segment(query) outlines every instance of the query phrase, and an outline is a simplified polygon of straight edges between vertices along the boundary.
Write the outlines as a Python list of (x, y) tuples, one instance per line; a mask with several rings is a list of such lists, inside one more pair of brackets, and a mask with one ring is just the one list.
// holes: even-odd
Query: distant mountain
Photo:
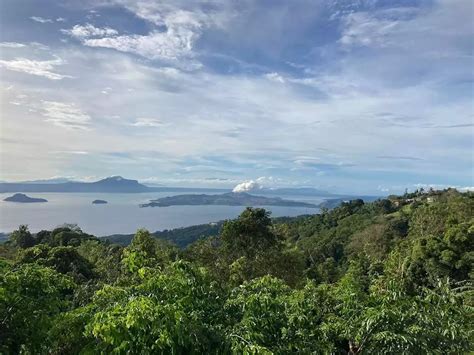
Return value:
[(302, 188), (265, 188), (258, 190), (258, 194), (271, 194), (280, 195), (306, 196), (329, 197), (335, 197), (340, 195), (334, 194), (326, 191), (314, 188), (306, 187)]
[[(55, 192), (62, 193), (132, 193), (155, 192), (171, 192), (188, 193), (199, 191), (204, 194), (221, 193), (230, 193), (230, 189), (214, 188), (172, 187), (158, 186), (150, 186), (140, 183), (136, 180), (127, 179), (120, 176), (113, 176), (94, 182), (86, 182), (70, 181), (65, 178), (60, 178), (45, 180), (36, 180), (20, 182), (0, 182), (0, 193), (13, 193), (18, 192), (29, 193)], [(329, 198), (350, 199), (355, 197), (348, 195), (336, 194), (314, 188), (304, 187), (302, 188), (263, 188), (254, 192), (262, 198), (269, 195), (286, 196), (311, 196)]]
[(140, 205), (140, 207), (167, 207), (175, 205), (215, 205), (238, 206), (275, 206), (316, 208), (319, 206), (309, 203), (296, 201), (286, 200), (276, 197), (268, 197), (252, 195), (245, 193), (238, 193), (230, 192), (228, 193), (220, 194), (216, 195), (198, 194), (178, 195), (152, 200), (148, 203)]
[(214, 188), (210, 188), (182, 187), (164, 187), (166, 186), (157, 187), (159, 186), (153, 187), (147, 185), (148, 188), (149, 186), (150, 191), (157, 192), (194, 192), (199, 191), (205, 193), (221, 193), (230, 192), (230, 189)]
[(0, 183), (0, 192), (71, 192), (80, 192), (113, 193), (132, 193), (153, 191), (153, 189), (141, 184), (136, 180), (132, 180), (126, 179), (120, 176), (113, 176), (94, 182), (76, 182), (54, 183), (49, 184), (41, 183)]
[(75, 193), (79, 192), (84, 193), (130, 193), (153, 192), (178, 191), (183, 192), (199, 190), (205, 192), (223, 192), (229, 190), (217, 189), (180, 188), (172, 187), (150, 187), (142, 184), (135, 180), (126, 179), (120, 176), (113, 176), (94, 182), (79, 182), (71, 181), (58, 183), (34, 182), (35, 181), (12, 183), (4, 182), (0, 183), (0, 193), (15, 192), (48, 192)]
[(114, 176), (107, 178), (103, 179), (96, 182), (90, 183), (92, 187), (97, 189), (103, 192), (145, 192), (150, 190), (149, 187), (139, 183), (137, 180), (132, 180), (126, 179), (120, 176)]
[(49, 202), (45, 199), (41, 198), (33, 198), (21, 193), (17, 193), (12, 196), (6, 198), (2, 201), (21, 203), (40, 203)]
[(25, 184), (54, 184), (63, 183), (72, 182), (74, 181), (68, 178), (59, 177), (58, 178), (44, 179), (32, 180), (26, 181), (22, 181), (18, 183)]

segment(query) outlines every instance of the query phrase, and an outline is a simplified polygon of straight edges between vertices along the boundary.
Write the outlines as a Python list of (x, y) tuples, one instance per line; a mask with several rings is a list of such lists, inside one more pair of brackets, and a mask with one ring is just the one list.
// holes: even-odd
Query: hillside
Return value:
[[(178, 247), (183, 249), (202, 238), (218, 236), (225, 221), (219, 221), (211, 223), (178, 228), (168, 230), (156, 231), (150, 234), (155, 238), (163, 240), (174, 244)], [(128, 246), (131, 242), (133, 240), (134, 234), (116, 234), (102, 237), (100, 237), (114, 244), (118, 244), (122, 246)], [(301, 216), (293, 217), (282, 217), (272, 218), (273, 223), (278, 224), (294, 222), (302, 220), (309, 217), (306, 214)]]
[[(203, 237), (215, 236), (219, 234), (223, 221), (219, 221), (221, 222), (198, 225), (187, 227), (177, 228), (169, 230), (157, 231), (151, 234), (155, 238), (164, 240), (172, 243), (181, 248), (183, 248)], [(103, 237), (107, 241), (124, 246), (126, 246), (130, 244), (134, 236), (133, 234), (117, 234)]]
[[(19, 348), (32, 353), (81, 353), (91, 349), (105, 353), (255, 353), (276, 354), (299, 353), (389, 354), (470, 353), (474, 348), (472, 294), (474, 239), (474, 194), (449, 189), (442, 191), (417, 192), (366, 203), (360, 199), (349, 201), (320, 214), (288, 218), (271, 219), (268, 212), (260, 208), (247, 208), (238, 218), (215, 225), (204, 225), (162, 232), (152, 235), (145, 230), (138, 230), (128, 246), (124, 247), (82, 232), (79, 227), (66, 225), (54, 230), (31, 234), (26, 226), (20, 226), (0, 248), (0, 310), (1, 324), (0, 353), (17, 353)], [(172, 239), (182, 246), (199, 235), (210, 234), (180, 249), (168, 241)]]

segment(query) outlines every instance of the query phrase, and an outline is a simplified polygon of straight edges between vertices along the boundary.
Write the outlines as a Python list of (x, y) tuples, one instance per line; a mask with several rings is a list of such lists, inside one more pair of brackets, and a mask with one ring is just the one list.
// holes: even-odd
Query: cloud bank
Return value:
[(251, 192), (257, 190), (261, 189), (262, 187), (260, 184), (253, 180), (249, 180), (236, 185), (233, 189), (232, 191), (235, 193)]
[(60, 57), (56, 57), (52, 60), (34, 60), (23, 58), (16, 58), (12, 60), (0, 60), (0, 66), (8, 70), (24, 73), (37, 76), (41, 76), (51, 80), (60, 80), (66, 78), (72, 78), (72, 76), (58, 73), (54, 71), (55, 67), (63, 65), (65, 63)]
[[(72, 176), (123, 176), (172, 184), (233, 188), (240, 181), (259, 176), (273, 176), (275, 181), (264, 186), (311, 186), (336, 192), (378, 193), (378, 189), (402, 191), (422, 180), (441, 185), (470, 186), (473, 174), (472, 145), (473, 140), (472, 71), (473, 49), (472, 0), (409, 1), (278, 1), (118, 0), (75, 2), (44, 1), (40, 12), (34, 0), (4, 2), (2, 11), (15, 15), (3, 20), (0, 58), (2, 125), (0, 136), (2, 169), (0, 179), (31, 179), (55, 175)], [(66, 154), (57, 152), (89, 152), (85, 154)], [(41, 18), (40, 22), (28, 18), (32, 15)]]

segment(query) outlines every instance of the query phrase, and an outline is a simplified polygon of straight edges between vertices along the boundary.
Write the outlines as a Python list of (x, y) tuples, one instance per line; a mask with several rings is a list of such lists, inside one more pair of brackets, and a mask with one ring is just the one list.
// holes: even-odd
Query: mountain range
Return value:
[(136, 180), (127, 179), (120, 176), (113, 176), (94, 182), (78, 182), (74, 181), (58, 182), (53, 182), (46, 180), (41, 180), (15, 183), (13, 182), (4, 182), (0, 183), (0, 193), (13, 192), (49, 192), (72, 193), (82, 192), (83, 193), (133, 193), (152, 192), (175, 191), (194, 191), (199, 190), (211, 192), (224, 192), (229, 190), (217, 189), (176, 188), (170, 187), (151, 187), (140, 183)]
[[(184, 193), (189, 192), (195, 193), (199, 191), (203, 193), (230, 193), (232, 189), (212, 188), (178, 187), (156, 186), (149, 186), (132, 179), (127, 179), (120, 176), (112, 176), (93, 182), (81, 182), (68, 180), (67, 178), (57, 178), (46, 180), (37, 180), (18, 182), (0, 182), (0, 193), (41, 193), (45, 192), (72, 193), (135, 193), (158, 192), (180, 192)], [(350, 199), (356, 196), (336, 194), (315, 188), (305, 187), (293, 188), (262, 188), (246, 192), (254, 194), (268, 196), (271, 198), (277, 196), (310, 196), (321, 197), (327, 199)], [(373, 196), (364, 196), (363, 200), (373, 200)]]
[(125, 179), (119, 176), (113, 176), (94, 182), (71, 182), (49, 183), (40, 182), (12, 183), (0, 183), (0, 192), (79, 192), (124, 193), (134, 193), (150, 191), (150, 188), (141, 184), (136, 180)]
[[(69, 180), (66, 178), (59, 178), (40, 180), (36, 180), (17, 182), (0, 182), (0, 193), (15, 192), (50, 192), (73, 193), (80, 192), (85, 193), (89, 192), (102, 193), (132, 193), (153, 192), (180, 191), (178, 192), (196, 191), (222, 193), (230, 192), (232, 189), (181, 187), (150, 186), (139, 183), (137, 180), (127, 179), (120, 176), (112, 176), (93, 182), (82, 182)], [(298, 195), (332, 197), (336, 195), (316, 189), (310, 188), (279, 188), (271, 189), (264, 188), (252, 192), (265, 195), (269, 194), (282, 195)]]

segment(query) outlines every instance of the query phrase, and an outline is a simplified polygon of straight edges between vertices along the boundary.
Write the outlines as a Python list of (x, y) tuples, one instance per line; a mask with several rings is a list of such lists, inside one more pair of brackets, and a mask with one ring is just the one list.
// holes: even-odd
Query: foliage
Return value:
[(238, 219), (225, 222), (222, 229), (221, 236), (222, 247), (225, 253), (232, 257), (234, 260), (243, 256), (251, 259), (268, 250), (277, 247), (279, 242), (277, 237), (271, 230), (271, 221), (269, 212), (261, 208), (246, 208), (239, 217)]
[(14, 245), (19, 247), (20, 248), (27, 248), (32, 246), (36, 243), (32, 235), (29, 231), (27, 225), (20, 225), (18, 229), (12, 232), (10, 236), (10, 240)]
[(77, 249), (69, 246), (54, 247), (52, 248), (46, 245), (40, 245), (21, 251), (18, 256), (18, 264), (29, 264), (33, 263), (44, 266), (50, 267), (57, 271), (57, 272), (71, 276), (76, 282), (84, 282), (95, 277), (92, 264), (78, 253)]
[(101, 341), (99, 346), (104, 352), (131, 353), (141, 354), (145, 352), (178, 353), (204, 352), (208, 349), (222, 347), (222, 340), (219, 336), (221, 329), (219, 318), (222, 300), (219, 291), (203, 272), (184, 262), (176, 262), (169, 266), (164, 272), (147, 277), (142, 284), (136, 287), (117, 289), (107, 288), (97, 293), (94, 303), (98, 303), (99, 307), (92, 320), (86, 327), (85, 331)]
[[(151, 234), (155, 238), (170, 242), (181, 248), (184, 248), (196, 242), (203, 237), (215, 236), (219, 235), (223, 222), (218, 222), (216, 223), (211, 223), (171, 229), (166, 229), (161, 231), (157, 231)], [(134, 236), (133, 234), (128, 235), (118, 234), (105, 237), (109, 242), (125, 246), (129, 245)]]
[(26, 264), (18, 267), (2, 267), (0, 278), (0, 352), (5, 353), (18, 353), (23, 350), (27, 350), (33, 353), (39, 353), (45, 344), (44, 340), (54, 320), (54, 316), (68, 309), (72, 292), (74, 288), (74, 284), (71, 279), (49, 268), (33, 264)]
[(152, 268), (153, 267), (159, 267), (169, 263), (175, 257), (176, 251), (173, 246), (165, 242), (154, 239), (148, 231), (140, 228), (135, 235), (130, 245), (124, 249), (122, 262), (127, 267), (130, 272), (135, 273), (146, 267)]
[[(237, 219), (224, 222), (219, 234), (198, 240), (182, 250), (144, 230), (138, 230), (127, 248), (85, 233), (76, 225), (65, 225), (52, 230), (31, 234), (26, 226), (20, 226), (0, 248), (0, 353), (92, 354), (96, 353), (143, 354), (159, 353), (330, 354), (452, 354), (474, 352), (473, 309), (474, 195), (449, 189), (444, 191), (423, 191), (365, 203), (361, 200), (344, 202), (338, 207), (316, 215), (271, 219), (269, 212), (258, 208), (247, 208)], [(189, 230), (190, 234), (208, 229), (198, 226)]]

